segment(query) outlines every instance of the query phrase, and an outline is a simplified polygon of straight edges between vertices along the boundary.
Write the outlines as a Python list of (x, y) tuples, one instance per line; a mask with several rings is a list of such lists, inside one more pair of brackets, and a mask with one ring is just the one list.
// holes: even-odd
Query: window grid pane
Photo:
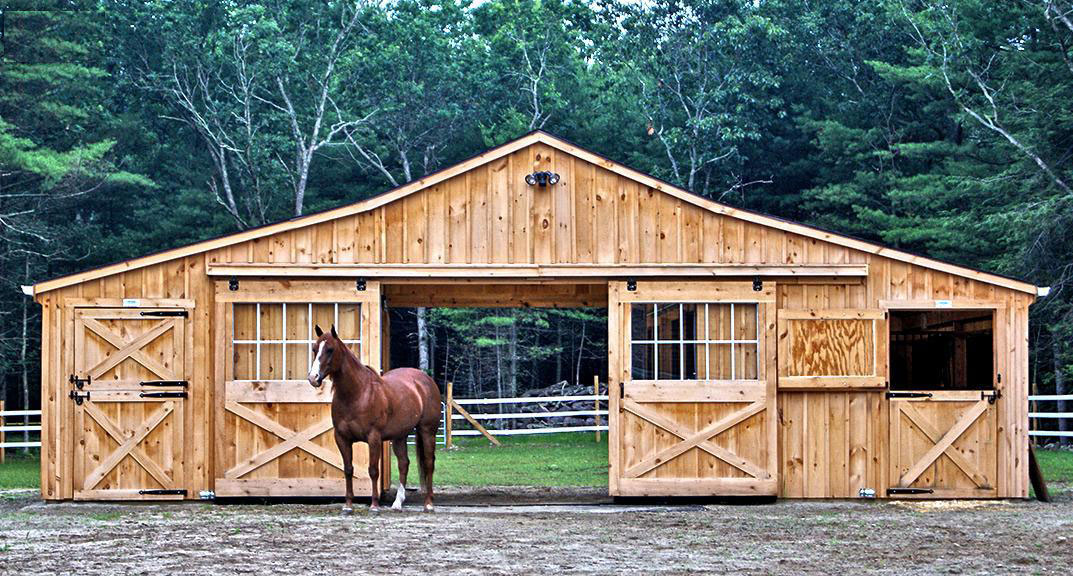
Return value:
[[(343, 343), (360, 357), (362, 343), (361, 332), (361, 303), (342, 303), (344, 324), (340, 324), (340, 303), (317, 304), (315, 309), (313, 303), (236, 303), (233, 308), (231, 330), (235, 381), (258, 381), (264, 379), (279, 381), (302, 381), (306, 368), (312, 363), (311, 348), (314, 341), (313, 328), (316, 313), (336, 326)], [(293, 313), (298, 326), (288, 323), (288, 316)], [(305, 366), (298, 365), (304, 356)], [(299, 352), (303, 347), (306, 353)], [(262, 365), (267, 360), (269, 365)]]
[[(632, 377), (637, 380), (692, 380), (757, 379), (759, 374), (759, 346), (758, 305), (754, 303), (717, 303), (631, 303), (631, 359)], [(701, 325), (699, 314), (703, 314), (703, 328)]]

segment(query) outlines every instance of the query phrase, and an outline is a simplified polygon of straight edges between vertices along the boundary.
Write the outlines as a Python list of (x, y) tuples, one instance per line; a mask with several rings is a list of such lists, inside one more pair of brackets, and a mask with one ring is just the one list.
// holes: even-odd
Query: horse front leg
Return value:
[(341, 510), (345, 514), (351, 514), (353, 510), (352, 502), (353, 498), (353, 442), (336, 432), (335, 435), (335, 440), (342, 459), (345, 482), (346, 499), (344, 508)]
[(369, 466), (368, 471), (371, 482), (371, 495), (370, 512), (379, 512), (379, 497), (380, 485), (379, 481), (382, 452), (383, 447), (381, 434), (377, 431), (373, 431), (368, 434), (367, 441), (369, 448)]

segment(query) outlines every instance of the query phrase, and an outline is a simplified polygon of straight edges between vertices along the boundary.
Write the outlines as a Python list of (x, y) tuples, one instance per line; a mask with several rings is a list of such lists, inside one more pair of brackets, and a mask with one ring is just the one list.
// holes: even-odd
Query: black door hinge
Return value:
[(896, 487), (892, 488), (887, 488), (887, 495), (908, 495), (929, 494), (933, 494), (935, 490), (928, 488), (903, 488)]
[(144, 489), (138, 491), (139, 495), (181, 495), (185, 497), (187, 494), (187, 490), (183, 489)]
[(933, 393), (921, 392), (906, 392), (888, 391), (886, 394), (886, 398), (890, 399), (895, 398), (929, 398), (933, 397)]
[(184, 380), (155, 380), (153, 381), (142, 381), (138, 384), (142, 386), (165, 387), (170, 387), (175, 386), (184, 388), (188, 387), (188, 381)]
[(140, 392), (138, 397), (145, 398), (187, 398), (187, 392), (183, 391), (164, 391), (162, 392)]
[(627, 291), (635, 292), (637, 288), (637, 284), (635, 279), (630, 278), (626, 280), (626, 287)]
[(78, 390), (82, 390), (85, 385), (91, 384), (91, 379), (90, 375), (85, 378), (78, 378), (76, 375), (72, 374), (69, 377), (69, 383), (75, 386)]
[(229, 281), (228, 287), (229, 291), (239, 291), (239, 279), (231, 277)]
[(148, 311), (143, 311), (139, 314), (142, 316), (149, 317), (188, 317), (188, 310), (150, 310)]
[(367, 283), (364, 278), (360, 278), (356, 280), (355, 285), (356, 290), (362, 292), (366, 291), (367, 287)]
[(84, 400), (89, 400), (90, 396), (90, 391), (74, 390), (69, 391), (69, 397), (74, 401), (76, 405), (82, 405)]

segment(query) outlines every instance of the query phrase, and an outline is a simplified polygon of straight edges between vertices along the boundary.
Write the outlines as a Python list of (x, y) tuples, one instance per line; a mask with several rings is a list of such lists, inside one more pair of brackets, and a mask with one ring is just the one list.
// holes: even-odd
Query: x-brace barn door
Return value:
[[(243, 279), (233, 291), (229, 282), (217, 283), (216, 344), (222, 360), (216, 367), (217, 389), (217, 426), (215, 494), (219, 497), (242, 497), (341, 496), (344, 492), (341, 457), (335, 443), (331, 413), (332, 385), (329, 380), (320, 389), (312, 387), (306, 379), (316, 325), (327, 331), (334, 324), (342, 341), (366, 364), (375, 369), (380, 369), (380, 283), (327, 281), (264, 281)], [(354, 489), (359, 496), (370, 494), (367, 445), (358, 442), (354, 447)]]
[(890, 408), (891, 458), (892, 466), (890, 495), (900, 497), (937, 497), (941, 498), (992, 497), (997, 496), (997, 401), (1001, 401), (993, 391), (935, 391), (891, 393)]
[(609, 354), (612, 382), (610, 494), (617, 496), (702, 496), (725, 495), (774, 496), (777, 490), (775, 375), (775, 283), (765, 282), (755, 290), (753, 283), (685, 281), (681, 282), (612, 282), (609, 287)]
[(190, 367), (187, 355), (188, 310), (175, 308), (72, 308), (74, 373), (69, 378), (69, 396), (75, 407), (74, 499), (180, 499), (186, 496), (182, 475), (183, 452), (184, 405), (188, 392), (187, 373)]

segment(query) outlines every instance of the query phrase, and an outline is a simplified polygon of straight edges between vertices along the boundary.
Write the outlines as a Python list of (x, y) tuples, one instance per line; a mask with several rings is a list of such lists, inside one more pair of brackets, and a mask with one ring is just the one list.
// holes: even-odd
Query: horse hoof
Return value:
[(371, 513), (379, 513), (380, 511), (380, 507), (378, 506), (370, 506), (369, 511)]
[(429, 504), (425, 505), (424, 510), (426, 513), (430, 513), (434, 512), (434, 507), (432, 504)]
[(395, 502), (391, 507), (391, 509), (396, 511), (400, 511), (403, 509), (403, 505), (401, 503)]
[(344, 515), (352, 515), (353, 513), (353, 508), (347, 507), (343, 507), (341, 510), (341, 514)]

